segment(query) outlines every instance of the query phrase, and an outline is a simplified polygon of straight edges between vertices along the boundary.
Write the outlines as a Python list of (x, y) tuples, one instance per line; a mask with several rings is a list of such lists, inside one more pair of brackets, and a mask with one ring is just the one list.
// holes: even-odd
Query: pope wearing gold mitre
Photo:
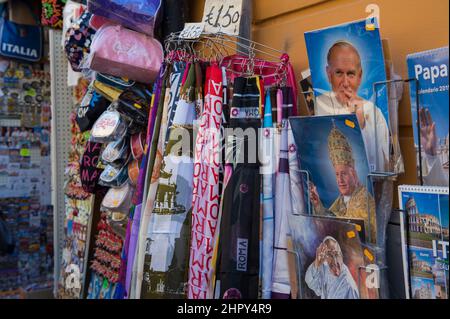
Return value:
[(369, 211), (370, 209), (370, 227), (371, 241), (374, 242), (376, 238), (375, 202), (372, 195), (368, 191), (366, 187), (361, 183), (358, 177), (353, 156), (352, 148), (344, 134), (333, 125), (333, 127), (328, 137), (328, 146), (329, 156), (335, 172), (337, 186), (340, 193), (338, 197), (328, 209), (323, 206), (316, 188), (313, 184), (310, 184), (311, 201), (316, 215), (330, 215), (338, 217), (353, 219), (363, 219), (365, 224), (366, 234), (368, 234), (368, 229)]

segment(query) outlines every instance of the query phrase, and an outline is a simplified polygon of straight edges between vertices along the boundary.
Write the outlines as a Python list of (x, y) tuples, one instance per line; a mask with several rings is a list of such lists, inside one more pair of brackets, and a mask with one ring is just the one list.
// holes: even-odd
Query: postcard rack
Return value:
[[(364, 277), (362, 273), (370, 274), (370, 280), (379, 280), (371, 283), (378, 288), (380, 298), (388, 298), (387, 283), (387, 276), (388, 268), (385, 264), (386, 259), (385, 242), (385, 234), (380, 242), (378, 237), (375, 245), (370, 245), (370, 249), (375, 253), (378, 264), (373, 264), (365, 266), (360, 266), (358, 272), (358, 287), (361, 288), (361, 284)], [(395, 180), (398, 176), (400, 172), (390, 171), (381, 171), (373, 170), (366, 177), (366, 186), (368, 190), (373, 187), (375, 181), (382, 180), (382, 183)], [(416, 106), (417, 118), (419, 118), (419, 112), (420, 108), (419, 101), (419, 84), (417, 79), (413, 78), (407, 79), (395, 79), (386, 81), (382, 81), (373, 83), (373, 92), (378, 96), (377, 88), (382, 85), (386, 86), (390, 84), (399, 83), (408, 83), (415, 82), (416, 100)], [(305, 196), (307, 203), (305, 207), (305, 214), (313, 215), (311, 203), (311, 197), (309, 189), (310, 175), (309, 171), (300, 169), (298, 172), (305, 176), (306, 184)], [(422, 167), (422, 156), (421, 151), (422, 147), (420, 139), (420, 121), (417, 121), (418, 141), (418, 164), (419, 170), (418, 174), (420, 184), (423, 185)], [(388, 93), (388, 118), (391, 118), (390, 113), (394, 110), (398, 112), (398, 104), (401, 96), (391, 100)], [(368, 220), (371, 220), (370, 197), (367, 196), (366, 204), (367, 202)], [(288, 253), (295, 255), (296, 263), (300, 265), (300, 256), (294, 250), (288, 250)], [(367, 226), (368, 227), (367, 242), (372, 242), (370, 225), (370, 221)], [(375, 125), (375, 149), (378, 149), (378, 132)], [(376, 123), (377, 112), (374, 107), (374, 118)], [(392, 124), (389, 120), (389, 131), (392, 132)], [(304, 288), (299, 283), (299, 292)], [(311, 93), (310, 91), (300, 92), (300, 94)], [(385, 220), (382, 226), (385, 227), (387, 223)], [(377, 159), (376, 167), (379, 167), (378, 158)], [(401, 154), (394, 154), (392, 156), (401, 156)], [(383, 198), (390, 194), (382, 194)], [(396, 103), (395, 108), (390, 103)], [(389, 147), (392, 148), (392, 140)], [(300, 273), (296, 274), (300, 279)], [(396, 121), (395, 125), (399, 125)]]
[[(396, 83), (406, 83), (410, 84), (411, 82), (415, 83), (415, 101), (416, 107), (415, 111), (416, 113), (417, 119), (419, 119), (420, 104), (419, 97), (419, 81), (415, 78), (410, 78), (406, 79), (400, 78), (401, 79), (396, 79), (384, 81), (381, 81), (373, 83), (373, 92), (376, 93), (377, 89), (378, 86)], [(420, 122), (421, 121), (417, 120), (416, 126), (417, 130), (418, 142), (418, 158), (417, 160), (418, 172), (417, 172), (419, 180), (420, 185), (423, 185), (422, 162), (422, 154), (421, 135), (421, 131)], [(391, 126), (391, 122), (389, 120), (389, 128), (392, 132)], [(375, 125), (375, 136), (377, 136), (377, 128)], [(374, 111), (375, 122), (376, 120), (376, 112)], [(390, 113), (390, 109), (388, 106), (388, 114)], [(376, 143), (378, 142), (378, 139), (375, 139)], [(378, 94), (375, 94), (375, 96), (378, 96)]]

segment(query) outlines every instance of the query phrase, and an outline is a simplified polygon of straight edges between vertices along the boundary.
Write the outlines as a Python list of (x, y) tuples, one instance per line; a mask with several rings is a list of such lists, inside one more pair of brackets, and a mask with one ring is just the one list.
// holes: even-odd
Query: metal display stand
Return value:
[[(416, 83), (415, 87), (416, 107), (417, 119), (418, 119), (416, 124), (418, 137), (418, 153), (419, 179), (420, 185), (423, 185), (422, 162), (422, 154), (421, 135), (420, 126), (419, 113), (420, 109), (419, 100), (419, 81), (415, 78), (411, 78), (407, 79), (397, 79), (385, 81), (381, 81), (373, 83), (373, 92), (375, 93), (377, 92), (376, 87), (380, 85), (385, 85), (393, 83), (407, 83), (414, 82)], [(375, 126), (375, 136), (377, 136), (377, 126)], [(374, 108), (374, 113), (375, 121), (376, 123), (376, 113)], [(391, 124), (389, 121), (389, 127), (391, 132)], [(388, 115), (390, 111), (388, 106)], [(378, 138), (374, 141), (378, 142)], [(376, 143), (376, 148), (378, 148)], [(378, 167), (378, 162), (377, 165)]]
[[(366, 185), (367, 189), (373, 188), (375, 178), (385, 180), (398, 178), (398, 172), (372, 171), (366, 176)], [(379, 271), (379, 279), (386, 275), (388, 268), (385, 264), (385, 256), (378, 256), (378, 253), (384, 251), (386, 238), (385, 237), (381, 243), (376, 242), (376, 244), (371, 246), (376, 252), (377, 257), (376, 261), (381, 259), (382, 263), (375, 271)], [(418, 119), (420, 109), (418, 93), (418, 83), (417, 79), (414, 78), (410, 79), (400, 79), (376, 82), (373, 85), (373, 90), (376, 96), (377, 86), (400, 82), (403, 83), (416, 82), (416, 109)], [(307, 188), (306, 186), (306, 196), (308, 203), (306, 209), (306, 213), (309, 215), (313, 215), (311, 204), (311, 197), (309, 188), (310, 176), (309, 171), (299, 169), (299, 173), (306, 175)], [(418, 120), (416, 124), (418, 132), (419, 172), (419, 178), (421, 185), (423, 185), (421, 145), (420, 136), (420, 121)], [(360, 265), (358, 273), (358, 287), (361, 288), (361, 271), (374, 270), (370, 267)], [(386, 298), (387, 294), (385, 290), (382, 289), (387, 287), (379, 286), (379, 298)], [(368, 220), (371, 221), (370, 198), (368, 194), (366, 203), (367, 201)], [(369, 221), (368, 226), (367, 242), (372, 243), (371, 232), (371, 226)], [(294, 251), (289, 250), (288, 252), (295, 255), (296, 259), (297, 265), (301, 264), (300, 256)], [(378, 136), (377, 127), (375, 124), (375, 149), (378, 150)], [(374, 108), (374, 114), (373, 114), (376, 124), (377, 115), (376, 108)], [(376, 157), (376, 167), (379, 168), (378, 157)], [(389, 121), (389, 130), (392, 131), (391, 121)], [(311, 93), (309, 90), (304, 92), (299, 92), (302, 94), (307, 93)], [(388, 105), (388, 117), (391, 109)], [(301, 279), (300, 273), (297, 273), (299, 280)], [(299, 283), (299, 289), (302, 289), (302, 285)], [(316, 102), (316, 96), (314, 95), (315, 104)], [(390, 146), (393, 144), (390, 140)], [(380, 285), (384, 285), (382, 281)], [(395, 103), (398, 103), (397, 98)]]
[(65, 204), (64, 187), (64, 183), (65, 171), (68, 161), (71, 140), (70, 123), (69, 116), (74, 106), (72, 102), (73, 98), (72, 91), (67, 85), (67, 61), (61, 46), (62, 35), (62, 31), (49, 29), (50, 59), (51, 91), (51, 110), (52, 114), (51, 127), (51, 141), (52, 193), (52, 204), (54, 208), (54, 292), (56, 296), (61, 271), (60, 268), (61, 263), (64, 238)]

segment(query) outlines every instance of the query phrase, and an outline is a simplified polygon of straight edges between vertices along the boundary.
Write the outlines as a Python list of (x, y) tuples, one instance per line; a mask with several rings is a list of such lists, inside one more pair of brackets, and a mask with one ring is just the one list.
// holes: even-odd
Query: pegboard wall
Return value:
[(62, 31), (56, 30), (49, 30), (50, 60), (51, 88), (52, 112), (51, 151), (52, 161), (52, 203), (54, 207), (54, 280), (55, 294), (57, 289), (60, 273), (60, 269), (64, 236), (65, 205), (64, 199), (64, 187), (65, 171), (68, 161), (71, 137), (70, 124), (69, 116), (75, 106), (73, 102), (72, 91), (67, 85), (67, 71), (68, 63), (61, 45), (62, 37)]

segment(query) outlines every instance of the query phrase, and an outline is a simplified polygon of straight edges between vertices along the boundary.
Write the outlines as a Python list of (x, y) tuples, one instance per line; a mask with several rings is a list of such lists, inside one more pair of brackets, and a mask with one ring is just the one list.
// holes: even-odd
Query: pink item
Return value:
[(144, 83), (152, 83), (158, 75), (163, 61), (163, 49), (161, 45), (157, 40), (140, 33), (124, 28), (119, 25), (105, 24), (97, 32), (94, 38), (90, 49), (91, 51), (87, 67), (93, 70), (119, 77), (125, 77), (129, 79)]
[(281, 89), (278, 89), (277, 92), (277, 123), (280, 125), (282, 121), (282, 114), (283, 94)]

